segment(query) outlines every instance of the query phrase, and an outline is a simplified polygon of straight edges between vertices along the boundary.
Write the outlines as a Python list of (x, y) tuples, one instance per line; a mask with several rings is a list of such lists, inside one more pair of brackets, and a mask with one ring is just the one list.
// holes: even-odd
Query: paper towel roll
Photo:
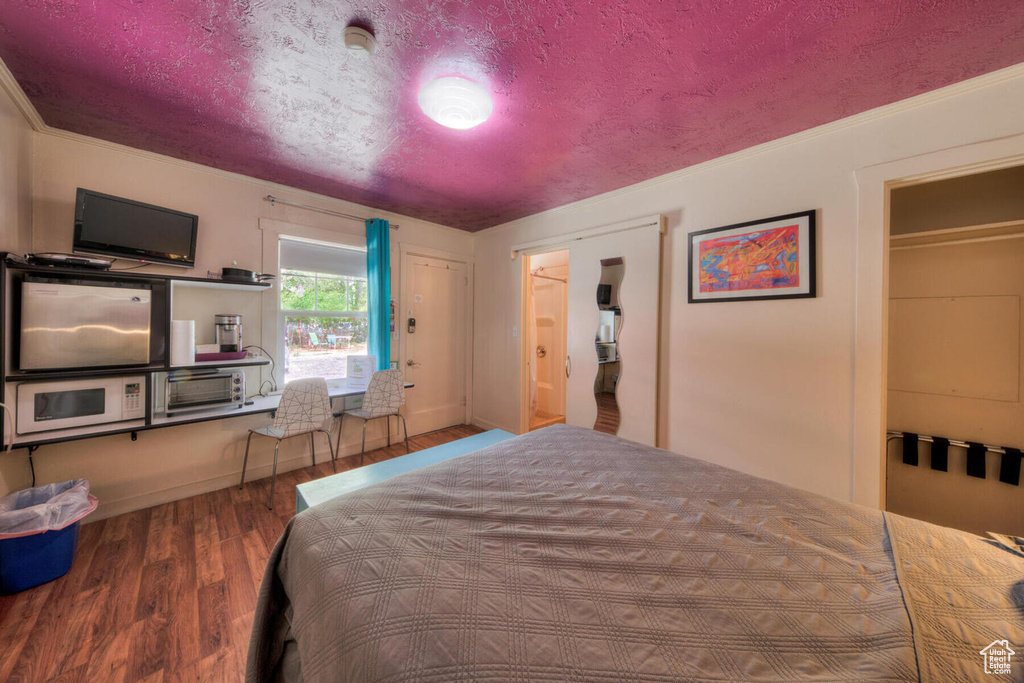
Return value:
[(195, 356), (195, 320), (171, 320), (171, 345), (170, 352), (172, 366), (180, 366), (193, 365)]

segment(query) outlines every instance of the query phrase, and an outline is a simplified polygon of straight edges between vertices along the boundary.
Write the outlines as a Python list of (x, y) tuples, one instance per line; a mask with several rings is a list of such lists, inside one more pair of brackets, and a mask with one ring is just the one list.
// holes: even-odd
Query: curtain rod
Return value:
[[(276, 203), (302, 208), (313, 211), (359, 221), (365, 221), (370, 219), (353, 215), (322, 208), (306, 204), (278, 198), (268, 194), (265, 199), (271, 202), (272, 206)], [(396, 224), (389, 224), (392, 230), (396, 230), (400, 227)]]
[(530, 273), (531, 276), (534, 277), (551, 280), (563, 283), (567, 283), (567, 280), (551, 276), (542, 275), (535, 273)]

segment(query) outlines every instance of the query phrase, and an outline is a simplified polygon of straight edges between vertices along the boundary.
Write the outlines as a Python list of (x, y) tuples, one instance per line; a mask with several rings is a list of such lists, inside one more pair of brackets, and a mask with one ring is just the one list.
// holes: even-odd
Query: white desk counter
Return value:
[[(217, 408), (205, 410), (178, 412), (169, 416), (163, 413), (154, 413), (149, 420), (138, 420), (114, 423), (16, 436), (13, 444), (13, 448), (29, 448), (31, 452), (42, 445), (115, 434), (132, 433), (133, 441), (137, 432), (166, 427), (274, 412), (280, 403), (281, 393), (276, 393), (266, 396), (256, 396), (240, 408)], [(329, 383), (328, 388), (329, 397), (333, 400), (350, 396), (357, 396), (365, 393), (365, 387), (350, 387), (346, 380), (336, 380)], [(404, 388), (412, 388), (415, 384), (406, 382)]]

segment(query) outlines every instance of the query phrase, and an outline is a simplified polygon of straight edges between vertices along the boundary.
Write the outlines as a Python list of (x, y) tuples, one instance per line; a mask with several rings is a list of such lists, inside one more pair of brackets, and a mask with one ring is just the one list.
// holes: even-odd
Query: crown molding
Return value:
[(33, 130), (37, 132), (41, 132), (49, 128), (30, 101), (4, 62), (0, 59), (0, 87), (8, 96)]
[(598, 204), (652, 188), (715, 168), (850, 128), (1007, 81), (1024, 77), (1024, 62), (841, 119), (716, 158), (621, 188), (549, 209), (482, 230), (471, 232), (359, 204), (322, 194), (248, 176), (52, 127), (45, 123), (4, 62), (0, 59), (0, 87), (12, 100), (31, 127), (37, 133), (106, 149), (254, 185), (306, 199), (327, 202), (344, 210), (374, 212), (394, 222), (413, 221), (460, 235), (475, 235), (514, 228), (543, 217), (554, 216), (594, 204)]
[(43, 130), (37, 130), (38, 134), (87, 145), (156, 162), (180, 167), (188, 170), (205, 173), (225, 179), (257, 186), (266, 191), (287, 195), (288, 199), (323, 202), (329, 205), (328, 210), (343, 212), (367, 213), (384, 218), (400, 226), (412, 222), (461, 235), (469, 234), (465, 231), (448, 226), (314, 192), (217, 168), (84, 135), (46, 125)]
[(1000, 83), (1024, 77), (1024, 62), (1008, 67), (895, 102), (764, 143), (705, 161), (682, 169), (621, 188), (549, 209), (475, 232), (476, 235), (516, 228), (541, 218), (553, 216), (601, 203), (646, 190), (712, 169), (853, 127), (892, 116), (896, 114), (955, 97)]
[(42, 118), (4, 62), (0, 59), (0, 87), (10, 98), (35, 133), (133, 156), (139, 158), (205, 173), (226, 179), (258, 186), (265, 190), (285, 194), (292, 198), (328, 203), (331, 210), (368, 213), (381, 216), (400, 226), (413, 221), (419, 224), (464, 236), (472, 233), (452, 227), (364, 205), (302, 189), (192, 162), (49, 126)]

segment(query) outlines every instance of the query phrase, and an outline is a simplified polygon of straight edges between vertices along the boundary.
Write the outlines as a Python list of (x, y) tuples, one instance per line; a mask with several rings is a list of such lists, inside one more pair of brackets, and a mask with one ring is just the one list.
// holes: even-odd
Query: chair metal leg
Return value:
[(360, 458), (360, 466), (363, 466), (363, 462), (365, 453), (365, 441), (366, 427), (369, 420), (364, 420), (363, 423), (362, 436), (362, 440)]
[(342, 442), (342, 434), (344, 418), (344, 412), (338, 417), (338, 434), (337, 441), (335, 445), (334, 456), (335, 461), (339, 455), (340, 451), (340, 447)]
[[(329, 444), (329, 451), (333, 453), (334, 446), (333, 445), (329, 429), (325, 430), (319, 430), (326, 434)], [(332, 466), (332, 470), (336, 473), (337, 472), (336, 467), (336, 463), (334, 458), (332, 458), (331, 461)]]
[(273, 508), (274, 492), (276, 480), (276, 472), (278, 460), (278, 456), (281, 439), (276, 440), (272, 473), (272, 480), (270, 490), (270, 495), (268, 509), (272, 510)]
[(242, 471), (239, 489), (242, 489), (244, 486), (245, 474), (247, 465), (247, 461), (253, 432), (250, 431), (247, 440), (246, 448), (243, 463), (243, 469)]
[(407, 449), (407, 454), (411, 452), (408, 437), (407, 424), (404, 416), (398, 413), (398, 417), (402, 420), (404, 434), (405, 438), (405, 442)]
[(311, 447), (312, 459), (312, 463), (314, 467), (316, 465), (315, 452), (315, 432), (310, 432)]

